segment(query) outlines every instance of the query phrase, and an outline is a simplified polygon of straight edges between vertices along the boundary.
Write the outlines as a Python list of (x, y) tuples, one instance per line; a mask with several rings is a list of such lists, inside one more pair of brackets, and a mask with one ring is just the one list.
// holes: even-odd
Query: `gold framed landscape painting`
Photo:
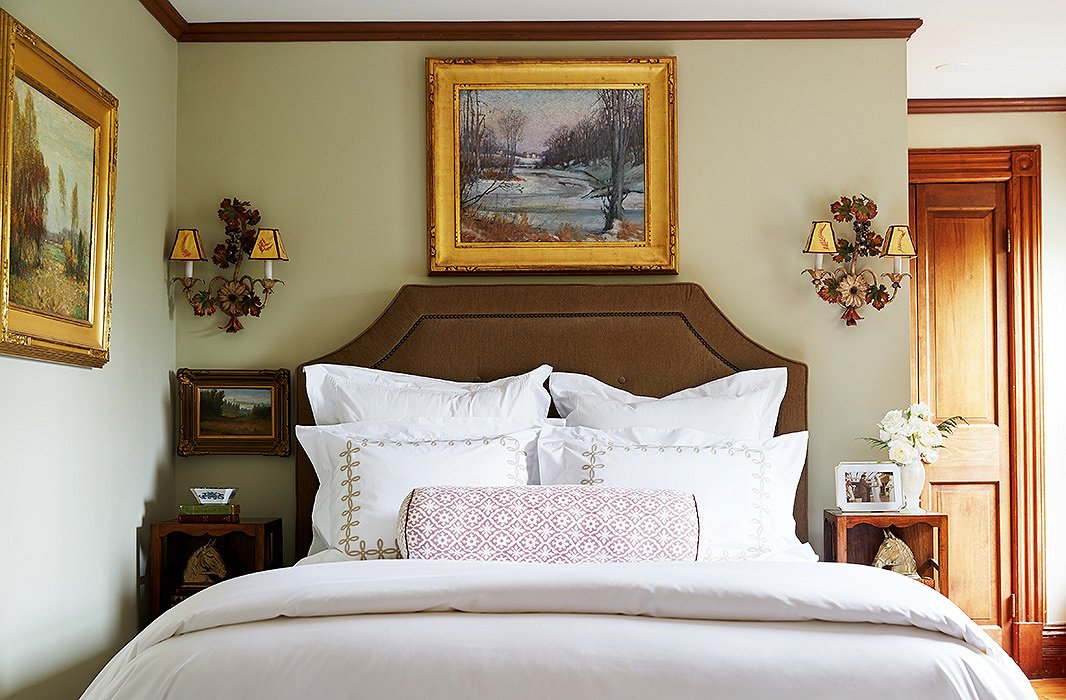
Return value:
[(291, 451), (289, 422), (290, 372), (285, 368), (266, 370), (216, 370), (181, 368), (176, 373), (178, 388), (178, 455), (185, 456), (215, 454), (251, 454), (277, 456), (288, 456)]
[(429, 274), (514, 273), (677, 273), (677, 223), (675, 61), (673, 57), (634, 58), (427, 58), (428, 218)]
[(0, 353), (100, 368), (109, 360), (111, 296), (111, 265), (117, 134), (117, 100), (105, 89), (9, 15), (0, 10), (0, 70), (0, 120), (2, 151), (0, 186), (0, 273)]

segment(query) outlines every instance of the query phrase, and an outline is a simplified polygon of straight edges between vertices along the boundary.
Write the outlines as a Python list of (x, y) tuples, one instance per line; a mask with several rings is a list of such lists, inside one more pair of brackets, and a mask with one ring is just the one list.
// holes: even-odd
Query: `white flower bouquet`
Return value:
[(904, 409), (889, 411), (878, 424), (879, 434), (877, 438), (869, 437), (861, 438), (873, 447), (879, 449), (887, 449), (889, 459), (902, 466), (920, 461), (926, 464), (932, 464), (939, 459), (939, 449), (944, 445), (944, 437), (950, 435), (960, 422), (967, 422), (960, 416), (955, 416), (937, 423), (933, 423), (933, 415), (929, 406), (924, 403), (915, 403)]

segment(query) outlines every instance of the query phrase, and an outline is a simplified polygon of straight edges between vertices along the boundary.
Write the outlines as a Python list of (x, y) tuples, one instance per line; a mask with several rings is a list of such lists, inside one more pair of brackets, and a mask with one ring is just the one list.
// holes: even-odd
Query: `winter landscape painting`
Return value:
[(430, 274), (567, 273), (677, 274), (676, 59), (672, 57), (550, 58), (427, 58), (428, 198), (428, 270)]
[(85, 322), (89, 321), (93, 235), (92, 226), (95, 132), (91, 126), (21, 78), (16, 78), (14, 89), (11, 182), (10, 267), (9, 301), (12, 305), (62, 319)]
[(644, 90), (640, 88), (563, 89), (468, 89), (459, 91), (459, 194), (460, 242), (471, 243), (579, 242), (595, 243), (645, 240)]

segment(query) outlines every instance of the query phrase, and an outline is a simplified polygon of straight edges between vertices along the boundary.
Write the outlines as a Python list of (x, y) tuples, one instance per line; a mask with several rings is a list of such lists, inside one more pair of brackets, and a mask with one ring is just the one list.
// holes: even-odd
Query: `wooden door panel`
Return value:
[[(930, 300), (935, 318), (930, 345), (938, 371), (933, 378), (935, 400), (943, 415), (964, 415), (971, 421), (995, 422), (995, 396), (994, 297), (990, 298), (988, 293), (992, 288), (993, 241), (992, 210), (960, 211), (930, 209), (929, 225), (936, 233), (929, 239), (929, 253), (938, 274), (930, 281)], [(945, 299), (951, 312), (936, 316), (937, 300)], [(963, 357), (967, 359), (965, 364), (956, 361)]]
[(915, 264), (914, 315), (916, 345), (914, 353), (917, 398), (929, 404), (938, 418), (960, 415), (968, 419), (949, 440), (938, 461), (927, 468), (929, 506), (948, 514), (952, 537), (948, 548), (952, 565), (951, 598), (1002, 645), (1010, 642), (1007, 602), (1010, 592), (1010, 506), (1009, 433), (1006, 270), (1006, 188), (1002, 183), (915, 185), (912, 198), (919, 256)]
[(948, 544), (952, 573), (950, 587), (952, 600), (977, 623), (994, 631), (986, 630), (998, 638), (1001, 581), (997, 543), (1001, 540), (997, 515), (1000, 496), (996, 483), (936, 483), (931, 486), (931, 507), (947, 514), (952, 532), (957, 534)]

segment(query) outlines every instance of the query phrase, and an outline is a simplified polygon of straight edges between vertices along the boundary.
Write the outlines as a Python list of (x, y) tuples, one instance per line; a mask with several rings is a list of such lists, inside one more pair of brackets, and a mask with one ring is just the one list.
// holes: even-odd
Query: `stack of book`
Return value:
[(236, 504), (194, 504), (186, 505), (179, 505), (178, 523), (240, 523), (240, 506)]

